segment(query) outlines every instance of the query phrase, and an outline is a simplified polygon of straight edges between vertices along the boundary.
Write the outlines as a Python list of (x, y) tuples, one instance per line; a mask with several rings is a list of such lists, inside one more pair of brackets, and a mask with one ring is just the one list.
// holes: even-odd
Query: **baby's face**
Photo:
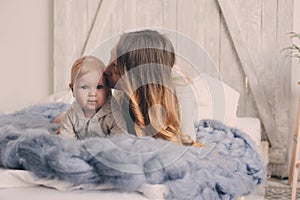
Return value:
[(73, 90), (73, 93), (76, 100), (81, 107), (86, 117), (92, 117), (103, 104), (105, 103), (107, 94), (107, 87), (105, 83), (105, 81), (103, 75), (102, 77), (103, 71), (94, 69), (89, 71), (80, 77), (77, 77)]

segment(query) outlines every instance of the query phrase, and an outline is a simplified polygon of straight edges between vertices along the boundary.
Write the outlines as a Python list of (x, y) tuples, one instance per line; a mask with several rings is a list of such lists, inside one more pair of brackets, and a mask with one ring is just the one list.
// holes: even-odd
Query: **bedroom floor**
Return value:
[[(265, 185), (261, 187), (259, 187), (250, 195), (248, 195), (239, 199), (240, 200), (290, 200), (291, 198), (291, 190), (292, 190), (291, 186), (287, 186), (287, 180), (282, 180), (274, 178), (269, 178), (271, 179), (268, 179)], [(298, 182), (297, 197), (300, 200), (300, 182)]]
[[(264, 199), (269, 200), (290, 200), (291, 198), (291, 193), (292, 187), (287, 185), (287, 180), (281, 180), (274, 178), (270, 178), (267, 182), (265, 188), (265, 192)], [(297, 193), (297, 199), (300, 199), (300, 182), (298, 182)]]

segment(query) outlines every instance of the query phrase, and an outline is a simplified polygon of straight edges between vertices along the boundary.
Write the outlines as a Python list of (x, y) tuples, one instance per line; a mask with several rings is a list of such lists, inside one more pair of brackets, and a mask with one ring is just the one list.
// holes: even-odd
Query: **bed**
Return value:
[[(258, 187), (263, 184), (266, 177), (265, 161), (261, 152), (260, 131), (259, 119), (253, 118), (236, 118), (236, 112), (239, 94), (225, 85), (225, 98), (231, 105), (225, 106), (227, 110), (223, 122), (212, 118), (195, 121), (195, 131), (198, 140), (205, 144), (203, 148), (193, 147), (179, 147), (172, 143), (151, 138), (138, 139), (127, 134), (110, 138), (93, 138), (82, 141), (73, 141), (64, 139), (54, 134), (58, 126), (53, 120), (61, 113), (69, 108), (72, 95), (68, 92), (51, 95), (48, 100), (13, 113), (0, 116), (0, 189), (0, 199), (65, 199), (158, 199), (233, 199), (250, 194)], [(199, 99), (200, 110), (204, 108), (206, 99)], [(198, 85), (196, 88), (200, 89), (199, 80), (195, 80)], [(234, 118), (230, 117), (230, 113), (234, 113)]]

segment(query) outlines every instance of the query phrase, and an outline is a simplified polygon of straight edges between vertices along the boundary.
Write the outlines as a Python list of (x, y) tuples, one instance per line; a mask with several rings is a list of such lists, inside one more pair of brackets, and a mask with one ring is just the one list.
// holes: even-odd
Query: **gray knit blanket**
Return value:
[(158, 184), (166, 186), (169, 192), (165, 195), (165, 199), (201, 199), (205, 200), (224, 199), (233, 199), (239, 196), (249, 194), (260, 184), (265, 180), (266, 172), (262, 159), (257, 151), (254, 143), (247, 134), (237, 129), (229, 127), (219, 122), (211, 120), (201, 120), (195, 127), (197, 139), (205, 144), (204, 148), (180, 146), (170, 142), (150, 137), (139, 138), (125, 133), (109, 138), (91, 138), (84, 140), (67, 140), (53, 134), (58, 125), (51, 122), (57, 115), (69, 108), (68, 104), (56, 103), (54, 104), (36, 105), (14, 113), (0, 116), (0, 167), (12, 169), (21, 169), (31, 171), (36, 177), (52, 180), (59, 180), (69, 182), (75, 186), (83, 184), (91, 184), (96, 186), (108, 184), (121, 191), (131, 192), (138, 191), (143, 184)]

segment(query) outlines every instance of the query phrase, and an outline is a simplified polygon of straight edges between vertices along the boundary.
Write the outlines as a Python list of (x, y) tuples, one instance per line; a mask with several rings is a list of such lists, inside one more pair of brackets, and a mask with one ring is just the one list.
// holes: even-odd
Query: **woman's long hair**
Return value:
[(172, 82), (171, 72), (175, 61), (175, 57), (174, 48), (170, 40), (165, 36), (156, 31), (150, 30), (143, 30), (134, 32), (126, 33), (122, 35), (116, 47), (117, 53), (117, 64), (122, 75), (123, 82), (122, 87), (129, 98), (128, 107), (130, 117), (133, 122), (136, 135), (140, 137), (152, 135), (154, 137), (163, 139), (181, 144), (199, 146), (199, 143), (195, 142), (188, 136), (181, 133), (180, 126), (180, 117), (178, 101)]

